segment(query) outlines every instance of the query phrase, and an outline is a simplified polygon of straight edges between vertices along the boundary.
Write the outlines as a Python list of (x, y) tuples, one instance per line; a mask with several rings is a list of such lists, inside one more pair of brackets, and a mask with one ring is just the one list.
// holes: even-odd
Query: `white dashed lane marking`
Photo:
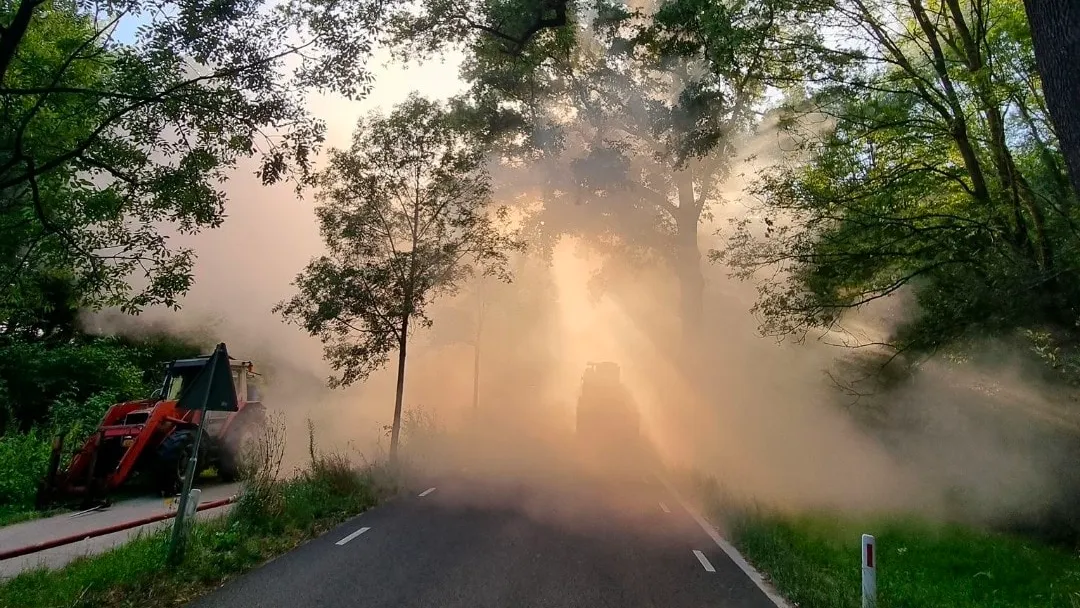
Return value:
[(358, 530), (346, 536), (334, 544), (340, 546), (344, 545), (354, 539), (371, 529), (368, 527), (363, 527)]
[(430, 488), (428, 489), (419, 494), (418, 497), (424, 497), (430, 494), (436, 490), (435, 486)]
[(693, 550), (693, 553), (706, 571), (709, 572), (717, 572), (713, 566), (707, 558), (701, 551), (697, 550)]

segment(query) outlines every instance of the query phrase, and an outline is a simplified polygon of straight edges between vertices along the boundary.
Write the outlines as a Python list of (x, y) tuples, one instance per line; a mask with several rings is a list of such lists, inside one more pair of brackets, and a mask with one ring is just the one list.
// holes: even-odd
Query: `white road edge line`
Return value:
[(371, 527), (363, 527), (358, 530), (346, 536), (334, 544), (340, 546), (344, 545), (354, 539), (368, 531)]
[(715, 573), (716, 571), (712, 564), (709, 561), (702, 551), (698, 550), (693, 550), (693, 553), (706, 571), (709, 572)]
[(418, 497), (424, 497), (430, 494), (436, 490), (436, 487), (432, 487), (428, 489), (419, 494)]
[(668, 506), (663, 502), (659, 502), (659, 505), (661, 509), (664, 513), (671, 513), (671, 512)]
[(755, 568), (747, 562), (734, 546), (720, 536), (717, 530), (695, 511), (682, 497), (665, 476), (657, 474), (660, 481), (679, 503), (703, 530), (724, 552), (755, 584), (773, 603), (778, 608), (792, 608), (790, 604), (769, 585)]

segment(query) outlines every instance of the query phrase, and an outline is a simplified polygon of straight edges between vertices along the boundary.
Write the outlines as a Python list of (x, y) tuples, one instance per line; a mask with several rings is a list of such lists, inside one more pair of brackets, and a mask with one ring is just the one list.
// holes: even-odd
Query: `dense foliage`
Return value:
[(199, 345), (162, 335), (138, 338), (101, 337), (81, 335), (71, 341), (56, 345), (18, 340), (0, 340), (0, 429), (21, 430), (44, 426), (60, 431), (68, 430), (76, 423), (95, 425), (109, 404), (120, 400), (145, 397), (150, 394), (161, 380), (164, 361), (201, 354)]
[(368, 52), (377, 9), (361, 1), (293, 0), (281, 3), (134, 0), (127, 2), (81, 3), (68, 0), (22, 0), (0, 4), (0, 286), (0, 324), (7, 325), (48, 298), (56, 283), (66, 286), (66, 297), (86, 308), (110, 305), (132, 310), (155, 303), (173, 304), (190, 286), (193, 251), (171, 247), (167, 234), (218, 226), (224, 217), (225, 196), (220, 186), (244, 158), (257, 157), (263, 182), (304, 178), (323, 135), (323, 124), (307, 114), (303, 104), (304, 89), (314, 87), (350, 94), (365, 93), (368, 81), (362, 63)]
[[(822, 36), (802, 50), (808, 73), (807, 96), (778, 111), (781, 124), (797, 147), (799, 157), (774, 167), (754, 188), (762, 203), (756, 217), (744, 218), (726, 255), (746, 276), (777, 265), (783, 272), (766, 282), (758, 307), (767, 333), (799, 334), (816, 327), (835, 327), (849, 310), (897, 292), (913, 294), (919, 312), (887, 340), (900, 348), (932, 350), (964, 338), (1044, 325), (1074, 333), (1080, 296), (1076, 272), (1080, 263), (1077, 199), (1068, 182), (1036, 71), (1027, 23), (1019, 0), (922, 2), (866, 2), (858, 0), (820, 12)], [(841, 39), (831, 35), (827, 24), (866, 35)]]

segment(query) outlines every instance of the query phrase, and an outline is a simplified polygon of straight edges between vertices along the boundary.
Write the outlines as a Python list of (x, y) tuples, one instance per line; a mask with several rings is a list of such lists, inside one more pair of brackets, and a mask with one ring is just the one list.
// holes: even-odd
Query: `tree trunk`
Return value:
[(1032, 34), (1037, 67), (1041, 77), (1045, 98), (1066, 163), (1074, 191), (1080, 194), (1080, 96), (1080, 79), (1075, 71), (1080, 64), (1080, 3), (1075, 0), (1024, 0)]
[(391, 434), (390, 461), (391, 465), (396, 465), (398, 458), (398, 451), (403, 399), (407, 342), (409, 317), (407, 313), (402, 319), (401, 332), (399, 339), (399, 351), (397, 375), (395, 407)]
[(479, 383), (481, 355), (481, 343), (484, 315), (484, 307), (481, 295), (480, 303), (478, 307), (477, 324), (474, 347), (473, 394), (473, 408), (474, 412), (478, 410), (479, 400)]
[(699, 335), (703, 318), (703, 304), (704, 280), (700, 265), (700, 252), (698, 248), (695, 222), (693, 233), (683, 235), (680, 228), (676, 257), (676, 270), (680, 286), (680, 308), (682, 325), (684, 337), (688, 342)]
[[(701, 207), (695, 196), (692, 172), (685, 170), (678, 175), (678, 185), (679, 205), (674, 214), (676, 222), (675, 264), (680, 286), (680, 308), (683, 332), (684, 346), (689, 347), (694, 345), (700, 333), (703, 316), (703, 304), (704, 280), (701, 269), (701, 256), (698, 243), (698, 227), (701, 211)], [(687, 352), (692, 352), (694, 348), (687, 348)]]

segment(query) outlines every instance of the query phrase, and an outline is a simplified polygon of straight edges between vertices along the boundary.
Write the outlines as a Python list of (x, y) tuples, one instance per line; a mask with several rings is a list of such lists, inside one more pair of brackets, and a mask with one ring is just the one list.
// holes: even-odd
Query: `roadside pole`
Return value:
[(474, 413), (478, 411), (479, 401), (479, 384), (481, 357), (481, 342), (484, 318), (486, 306), (484, 288), (484, 277), (480, 277), (477, 286), (477, 318), (476, 331), (474, 339), (474, 359), (473, 382), (473, 409)]
[[(168, 556), (168, 563), (175, 566), (182, 560), (186, 535), (186, 529), (188, 510), (188, 504), (197, 465), (198, 455), (204, 428), (204, 423), (206, 411), (205, 400), (203, 406), (200, 410), (200, 418), (194, 444), (193, 452), (189, 458), (179, 502), (170, 541)], [(213, 372), (211, 370), (211, 380)]]
[(876, 608), (877, 604), (876, 597), (876, 551), (875, 540), (873, 536), (868, 534), (863, 534), (861, 539), (862, 553), (862, 608)]
[[(200, 449), (204, 433), (205, 421), (211, 400), (218, 399), (222, 403), (211, 409), (236, 411), (235, 393), (228, 367), (228, 356), (224, 342), (220, 343), (208, 360), (205, 368), (194, 380), (189, 388), (178, 400), (178, 407), (186, 409), (196, 409), (189, 406), (196, 405), (200, 413), (192, 453), (188, 460), (176, 516), (175, 517), (168, 552), (167, 560), (170, 565), (177, 565), (182, 561), (187, 535), (188, 518), (194, 515), (200, 493), (196, 490), (193, 497), (192, 485), (195, 477)], [(226, 376), (224, 380), (214, 377), (223, 364)], [(216, 379), (218, 384), (226, 381), (228, 389), (214, 386)], [(196, 504), (189, 509), (189, 503), (193, 498)], [(219, 392), (228, 391), (223, 394), (215, 394), (215, 388)]]

